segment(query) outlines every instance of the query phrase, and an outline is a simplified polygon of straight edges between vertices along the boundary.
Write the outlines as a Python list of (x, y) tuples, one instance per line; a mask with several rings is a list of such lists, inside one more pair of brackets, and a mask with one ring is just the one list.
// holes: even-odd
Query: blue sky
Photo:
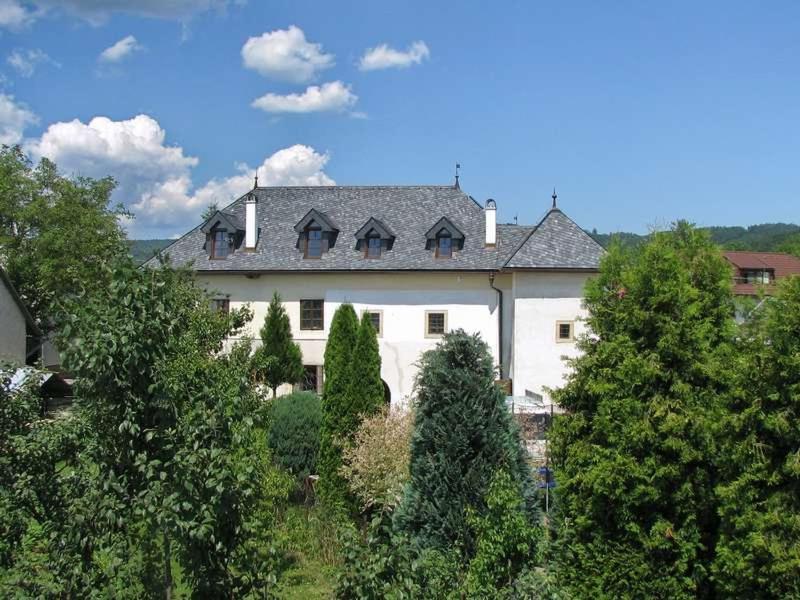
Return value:
[[(495, 197), (502, 221), (536, 222), (547, 208), (555, 185), (561, 207), (585, 228), (639, 231), (683, 217), (703, 225), (800, 221), (800, 9), (797, 2), (570, 2), (272, 2), (209, 0), (82, 0), (50, 1), (0, 0), (0, 141), (21, 143), (33, 157), (50, 156), (67, 172), (119, 178), (118, 197), (138, 215), (130, 230), (133, 237), (172, 236), (191, 228), (210, 199), (224, 204), (247, 188), (257, 165), (265, 183), (409, 184), (452, 183), (455, 162), (461, 162), (462, 187), (480, 201)], [(368, 53), (385, 44), (388, 51)]]

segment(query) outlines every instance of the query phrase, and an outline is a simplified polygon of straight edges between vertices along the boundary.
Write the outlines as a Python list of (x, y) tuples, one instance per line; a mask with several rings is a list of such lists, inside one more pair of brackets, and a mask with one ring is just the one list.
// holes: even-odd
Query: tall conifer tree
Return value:
[(253, 358), (253, 369), (258, 379), (264, 382), (272, 389), (274, 398), (277, 393), (277, 388), (284, 383), (293, 384), (299, 382), (303, 374), (302, 354), (299, 347), (293, 340), (289, 317), (281, 302), (279, 294), (275, 291), (268, 308), (264, 323), (260, 332), (262, 344), (256, 351)]
[(324, 355), (324, 380), (322, 404), (322, 421), (320, 445), (318, 494), (323, 501), (332, 506), (344, 504), (347, 496), (347, 484), (339, 472), (342, 462), (341, 438), (345, 425), (349, 404), (348, 397), (351, 363), (357, 339), (358, 319), (351, 304), (345, 303), (338, 308), (333, 317)]
[(357, 338), (352, 360), (348, 394), (349, 406), (342, 432), (349, 437), (353, 434), (365, 416), (375, 414), (385, 402), (383, 383), (381, 376), (381, 360), (376, 330), (368, 314), (364, 312), (357, 334)]
[(480, 337), (458, 330), (446, 335), (436, 348), (423, 354), (416, 382), (415, 429), (412, 439), (410, 469), (411, 480), (397, 514), (397, 524), (423, 548), (462, 549), (468, 559), (475, 551), (474, 534), (465, 520), (469, 508), (477, 518), (486, 513), (486, 496), (493, 478), (500, 469), (508, 473), (510, 483), (518, 492), (529, 522), (534, 525), (538, 513), (530, 470), (517, 428), (505, 403), (504, 395), (495, 383), (495, 372), (488, 346)]
[(599, 276), (588, 282), (585, 297), (590, 335), (577, 343), (583, 355), (571, 362), (574, 370), (555, 398), (567, 413), (557, 418), (550, 436), (557, 483), (557, 514), (556, 574), (573, 597), (709, 598), (715, 594), (709, 572), (718, 526), (714, 493), (718, 431), (724, 397), (729, 391), (731, 354), (734, 331), (730, 268), (706, 235), (680, 222), (669, 232), (655, 233), (646, 245), (631, 252), (614, 245), (602, 262)]

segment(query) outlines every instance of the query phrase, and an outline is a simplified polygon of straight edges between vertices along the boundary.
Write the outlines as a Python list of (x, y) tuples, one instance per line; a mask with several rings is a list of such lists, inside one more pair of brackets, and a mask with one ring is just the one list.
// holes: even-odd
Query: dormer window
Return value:
[(372, 217), (355, 233), (356, 241), (356, 250), (360, 251), (365, 259), (380, 259), (383, 255), (385, 251), (391, 250), (395, 238), (394, 234), (384, 222)]
[(305, 247), (304, 258), (321, 258), (323, 249), (322, 229), (315, 227), (309, 227), (305, 233)]
[(438, 235), (436, 239), (436, 258), (452, 258), (452, 236), (447, 232), (443, 232)]
[(435, 258), (447, 259), (452, 258), (456, 252), (463, 248), (464, 238), (464, 234), (446, 217), (442, 217), (426, 234), (426, 247), (434, 252)]
[(211, 258), (218, 259), (224, 259), (229, 255), (230, 249), (229, 234), (225, 231), (216, 230), (212, 233), (211, 244)]
[(328, 250), (334, 247), (339, 230), (327, 215), (315, 209), (311, 209), (294, 227), (299, 235), (296, 247), (302, 251), (304, 259), (321, 259)]
[(210, 259), (226, 259), (240, 246), (244, 239), (244, 225), (235, 214), (218, 211), (201, 226), (201, 231), (206, 234), (205, 248)]

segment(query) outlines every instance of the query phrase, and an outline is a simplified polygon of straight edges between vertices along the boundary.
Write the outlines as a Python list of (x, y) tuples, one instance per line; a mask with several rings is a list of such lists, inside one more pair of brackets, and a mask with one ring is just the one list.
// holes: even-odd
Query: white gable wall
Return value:
[[(496, 292), (490, 288), (488, 274), (462, 273), (418, 273), (359, 273), (347, 274), (325, 273), (265, 274), (253, 278), (230, 274), (198, 274), (198, 281), (210, 291), (217, 290), (220, 298), (229, 297), (231, 310), (248, 303), (255, 314), (248, 333), (256, 340), (264, 320), (269, 302), (275, 289), (279, 292), (289, 315), (295, 341), (300, 345), (305, 365), (322, 365), (326, 340), (335, 310), (344, 302), (351, 302), (359, 316), (366, 309), (382, 312), (382, 335), (379, 340), (382, 363), (382, 377), (390, 389), (393, 404), (404, 403), (412, 394), (417, 361), (421, 353), (436, 346), (438, 339), (425, 337), (425, 312), (431, 310), (446, 310), (448, 330), (462, 328), (471, 333), (480, 333), (498, 363), (497, 332), (499, 316)], [(320, 331), (300, 330), (300, 299), (324, 299), (324, 329)], [(497, 276), (494, 286), (504, 288), (505, 321), (511, 325), (511, 276)], [(511, 342), (510, 330), (506, 330), (504, 344), (510, 348)]]
[(574, 329), (576, 337), (585, 331), (584, 323), (580, 320), (586, 313), (582, 306), (583, 288), (590, 274), (582, 273), (532, 271), (528, 272), (514, 272), (513, 277), (513, 356), (511, 368), (514, 396), (525, 396), (526, 390), (542, 395), (546, 403), (550, 404), (550, 398), (545, 388), (553, 389), (563, 385), (568, 368), (562, 357), (576, 357), (578, 353), (575, 342), (558, 342), (556, 332), (557, 321), (575, 321)]
[(8, 288), (0, 280), (0, 360), (10, 361), (19, 364), (25, 364), (26, 346), (26, 321), (24, 316)]

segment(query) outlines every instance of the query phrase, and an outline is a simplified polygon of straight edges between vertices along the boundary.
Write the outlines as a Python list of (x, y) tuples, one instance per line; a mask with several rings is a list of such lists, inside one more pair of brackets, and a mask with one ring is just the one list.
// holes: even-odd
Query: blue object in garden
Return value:
[(556, 483), (553, 474), (552, 470), (547, 467), (540, 467), (537, 469), (539, 477), (539, 481), (536, 486), (541, 489), (546, 488), (552, 489), (552, 488), (556, 487)]

